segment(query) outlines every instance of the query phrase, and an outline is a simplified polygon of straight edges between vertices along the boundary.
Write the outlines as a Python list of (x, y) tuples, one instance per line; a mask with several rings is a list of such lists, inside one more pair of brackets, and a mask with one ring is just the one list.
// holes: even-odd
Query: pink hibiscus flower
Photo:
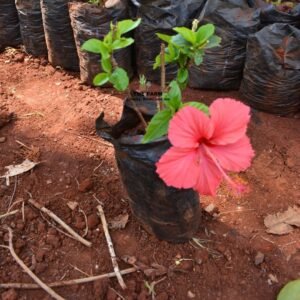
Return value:
[(210, 107), (210, 117), (205, 114), (196, 108), (187, 106), (180, 110), (171, 120), (168, 133), (168, 137), (172, 146), (161, 158), (157, 164), (157, 172), (162, 180), (169, 186), (180, 188), (192, 188), (204, 195), (215, 195), (217, 188), (224, 178), (235, 190), (241, 187), (229, 177), (226, 172), (231, 171), (238, 172), (246, 170), (251, 164), (254, 153), (249, 139), (246, 135), (247, 126), (250, 119), (250, 111), (249, 107), (238, 101), (228, 98), (215, 100)]

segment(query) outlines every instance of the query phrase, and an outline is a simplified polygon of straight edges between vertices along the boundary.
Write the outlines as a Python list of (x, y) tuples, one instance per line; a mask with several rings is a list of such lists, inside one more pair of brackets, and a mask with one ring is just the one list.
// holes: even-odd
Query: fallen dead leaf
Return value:
[(24, 173), (29, 171), (39, 164), (26, 159), (25, 161), (18, 165), (13, 165), (7, 166), (4, 168), (8, 170), (4, 175), (0, 176), (0, 178), (6, 178), (6, 184), (9, 185), (9, 178), (12, 177), (23, 174)]
[(267, 232), (272, 234), (281, 235), (287, 234), (293, 231), (294, 230), (293, 226), (300, 227), (300, 208), (299, 208), (295, 206), (294, 207), (290, 207), (284, 212), (271, 215), (269, 215), (264, 219), (264, 223), (267, 228)]
[(125, 228), (127, 224), (129, 219), (129, 215), (127, 214), (123, 214), (118, 216), (109, 222), (109, 228), (112, 229), (123, 229)]

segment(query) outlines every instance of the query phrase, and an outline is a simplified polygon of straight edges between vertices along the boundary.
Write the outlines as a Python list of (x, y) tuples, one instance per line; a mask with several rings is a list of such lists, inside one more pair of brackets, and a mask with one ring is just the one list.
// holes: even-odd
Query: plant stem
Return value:
[[(165, 44), (163, 43), (161, 43), (161, 54), (160, 52), (161, 58), (161, 93), (163, 94), (166, 90), (166, 74), (165, 57)], [(162, 101), (158, 101), (157, 107), (159, 111), (163, 109), (163, 103)]]

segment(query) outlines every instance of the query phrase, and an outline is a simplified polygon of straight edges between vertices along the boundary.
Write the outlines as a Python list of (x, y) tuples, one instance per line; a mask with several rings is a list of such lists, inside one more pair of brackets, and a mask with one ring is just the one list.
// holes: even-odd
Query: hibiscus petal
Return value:
[(234, 143), (226, 145), (214, 145), (206, 146), (209, 150), (215, 157), (220, 164), (222, 168), (228, 171), (233, 171), (238, 172), (243, 171), (250, 167), (252, 158), (254, 157), (254, 151), (251, 145), (249, 138), (245, 136), (240, 139)]
[(180, 110), (172, 119), (170, 123), (168, 133), (168, 137), (173, 146), (181, 148), (196, 148), (199, 146), (199, 142), (202, 138), (209, 139), (212, 133), (212, 129), (209, 118), (201, 111), (193, 107), (187, 106)]
[(199, 150), (198, 151), (199, 163), (200, 161), (199, 168), (199, 174), (197, 182), (193, 189), (197, 190), (201, 195), (210, 195), (214, 196), (216, 193), (217, 188), (221, 182), (223, 177), (221, 172), (214, 162), (213, 161), (207, 154), (203, 147), (200, 146)]
[(241, 102), (228, 98), (219, 98), (214, 101), (210, 107), (211, 120), (214, 130), (214, 132), (210, 141), (213, 144), (220, 145), (224, 145), (235, 142), (240, 139), (245, 135), (250, 118), (250, 108)]
[(169, 186), (172, 186), (178, 188), (192, 188), (196, 183), (198, 179), (199, 175), (199, 166), (197, 163), (197, 151), (194, 149), (185, 149), (174, 147), (172, 147), (164, 154), (156, 165), (157, 169), (156, 171), (161, 179)]

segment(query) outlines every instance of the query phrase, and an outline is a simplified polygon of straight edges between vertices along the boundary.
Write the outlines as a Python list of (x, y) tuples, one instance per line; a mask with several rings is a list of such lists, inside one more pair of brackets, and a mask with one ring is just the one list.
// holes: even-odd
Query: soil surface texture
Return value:
[[(98, 275), (113, 272), (113, 268), (101, 221), (97, 214), (97, 206), (102, 203), (108, 223), (118, 218), (129, 216), (129, 220), (124, 229), (109, 229), (121, 270), (132, 267), (129, 262), (143, 265), (145, 270), (122, 276), (128, 288), (123, 291), (115, 277), (90, 283), (55, 288), (56, 292), (66, 299), (110, 299), (149, 299), (166, 300), (170, 299), (233, 300), (274, 300), (283, 285), (289, 281), (300, 277), (300, 228), (296, 228), (288, 234), (280, 236), (267, 233), (263, 220), (267, 215), (285, 211), (290, 207), (300, 206), (300, 120), (295, 118), (283, 118), (255, 111), (248, 132), (256, 153), (252, 166), (248, 171), (235, 177), (248, 185), (248, 192), (239, 197), (235, 195), (223, 184), (215, 197), (201, 197), (203, 220), (194, 240), (189, 243), (175, 245), (160, 241), (146, 232), (131, 213), (126, 192), (122, 185), (115, 160), (113, 147), (95, 134), (95, 119), (103, 110), (111, 121), (116, 121), (120, 117), (124, 96), (109, 89), (92, 88), (81, 84), (78, 73), (69, 73), (49, 65), (45, 59), (32, 58), (17, 50), (8, 49), (0, 55), (0, 176), (6, 172), (6, 166), (22, 163), (26, 159), (40, 163), (31, 170), (11, 179), (8, 187), (5, 178), (0, 178), (0, 245), (8, 245), (8, 235), (5, 224), (13, 229), (13, 243), (16, 253), (35, 274), (46, 283)], [(7, 248), (0, 247), (0, 283), (34, 283), (15, 261)], [(31, 198), (48, 208), (79, 234), (92, 243), (91, 249), (62, 233), (62, 227), (28, 203)], [(232, 97), (240, 100), (239, 92), (219, 92), (188, 89), (184, 96), (185, 100), (199, 100), (208, 104), (216, 98)], [(0, 289), (0, 298), (4, 300), (25, 299), (51, 299), (44, 290)], [(7, 217), (1, 217), (9, 210), (18, 212)]]

